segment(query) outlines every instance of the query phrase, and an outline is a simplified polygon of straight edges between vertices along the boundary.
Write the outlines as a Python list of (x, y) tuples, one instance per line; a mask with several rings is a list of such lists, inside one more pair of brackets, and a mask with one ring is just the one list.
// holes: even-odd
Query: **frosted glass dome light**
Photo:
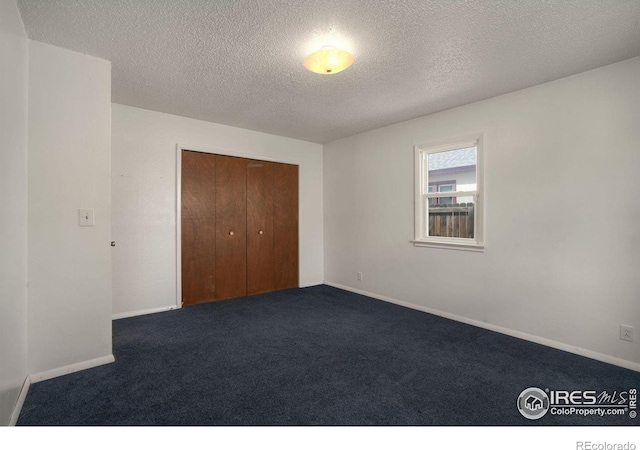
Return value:
[(307, 56), (303, 63), (305, 68), (313, 72), (320, 74), (334, 74), (342, 71), (351, 66), (354, 61), (354, 56), (345, 50), (339, 49), (332, 46), (326, 46)]

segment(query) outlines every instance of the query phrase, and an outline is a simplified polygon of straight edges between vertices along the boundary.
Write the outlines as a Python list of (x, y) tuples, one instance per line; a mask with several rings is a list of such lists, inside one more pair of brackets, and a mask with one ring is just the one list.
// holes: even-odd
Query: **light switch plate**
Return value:
[(94, 213), (94, 209), (79, 209), (79, 227), (94, 226), (95, 224)]

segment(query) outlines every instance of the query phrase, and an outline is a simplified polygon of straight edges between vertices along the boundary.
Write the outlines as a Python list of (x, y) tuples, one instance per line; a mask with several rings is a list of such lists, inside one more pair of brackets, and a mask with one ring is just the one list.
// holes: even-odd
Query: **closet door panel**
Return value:
[(216, 299), (222, 299), (243, 296), (247, 293), (246, 274), (247, 270), (246, 245), (247, 240), (246, 175), (246, 159), (217, 155), (216, 160), (216, 177), (215, 181), (216, 193)]
[(275, 287), (274, 280), (274, 249), (273, 214), (274, 164), (266, 161), (248, 160), (246, 165), (247, 169), (247, 293), (252, 294), (273, 291)]
[(182, 275), (182, 300), (184, 305), (190, 305), (215, 299), (215, 181), (216, 155), (187, 151), (183, 151), (182, 156), (181, 203)]
[(275, 289), (285, 289), (299, 286), (298, 273), (299, 273), (298, 260), (299, 251), (298, 244), (298, 166), (287, 164), (274, 164), (274, 256), (275, 278)]

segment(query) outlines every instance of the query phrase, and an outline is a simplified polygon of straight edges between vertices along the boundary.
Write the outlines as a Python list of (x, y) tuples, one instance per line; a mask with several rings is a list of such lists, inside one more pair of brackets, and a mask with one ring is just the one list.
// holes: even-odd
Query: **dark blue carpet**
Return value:
[(552, 425), (635, 425), (639, 420), (626, 416), (610, 417), (553, 416), (549, 414), (535, 422), (524, 418), (515, 407), (521, 390), (533, 386), (544, 389), (625, 391), (640, 387), (639, 373), (326, 286), (316, 286), (210, 303), (162, 313), (113, 321), (113, 347), (115, 363), (31, 385), (18, 425), (146, 425), (150, 424), (203, 425), (359, 425), (363, 424), (442, 425)]

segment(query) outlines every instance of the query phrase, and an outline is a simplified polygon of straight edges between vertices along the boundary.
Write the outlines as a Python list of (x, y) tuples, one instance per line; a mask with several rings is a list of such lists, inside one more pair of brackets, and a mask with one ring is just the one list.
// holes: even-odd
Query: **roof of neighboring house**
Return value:
[(428, 165), (430, 171), (462, 167), (467, 166), (476, 166), (476, 147), (472, 147), (468, 148), (434, 153), (430, 153), (428, 157)]

